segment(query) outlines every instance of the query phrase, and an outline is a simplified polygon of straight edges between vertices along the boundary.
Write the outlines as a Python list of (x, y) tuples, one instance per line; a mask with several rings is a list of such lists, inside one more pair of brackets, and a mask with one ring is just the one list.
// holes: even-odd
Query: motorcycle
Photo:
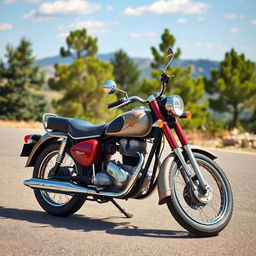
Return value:
[[(101, 203), (111, 202), (128, 218), (133, 216), (123, 209), (114, 199), (143, 199), (151, 195), (158, 187), (159, 205), (167, 204), (169, 211), (180, 225), (197, 236), (207, 237), (216, 235), (227, 226), (232, 216), (233, 204), (233, 198), (230, 184), (222, 169), (214, 161), (217, 157), (212, 153), (202, 148), (190, 145), (177, 118), (189, 119), (190, 112), (184, 112), (184, 104), (182, 99), (179, 95), (164, 96), (164, 92), (172, 76), (165, 73), (172, 60), (174, 55), (171, 47), (168, 51), (168, 63), (160, 77), (161, 91), (152, 95), (145, 100), (137, 96), (128, 96), (126, 92), (118, 89), (114, 81), (109, 80), (104, 83), (104, 91), (110, 95), (118, 90), (125, 93), (124, 97), (108, 105), (108, 109), (115, 109), (137, 101), (146, 105), (121, 114), (109, 123), (101, 125), (94, 125), (86, 121), (70, 118), (60, 117), (54, 114), (47, 113), (43, 115), (42, 123), (45, 131), (44, 135), (33, 134), (24, 136), (25, 143), (20, 156), (28, 157), (26, 167), (33, 166), (33, 178), (24, 181), (25, 185), (33, 189), (36, 198), (41, 207), (48, 213), (57, 216), (68, 216), (79, 210), (87, 199)], [(161, 158), (165, 140), (171, 149), (169, 155), (161, 162)], [(171, 131), (175, 131), (181, 145), (180, 146)], [(115, 161), (116, 153), (120, 156), (120, 161)], [(150, 163), (154, 164), (151, 172)], [(151, 148), (148, 153), (148, 147), (151, 143)]]

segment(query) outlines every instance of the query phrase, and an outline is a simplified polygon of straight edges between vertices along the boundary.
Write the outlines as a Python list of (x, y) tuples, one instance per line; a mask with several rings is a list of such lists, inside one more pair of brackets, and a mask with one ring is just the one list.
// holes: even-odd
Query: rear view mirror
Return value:
[(111, 94), (115, 93), (115, 92), (117, 88), (116, 83), (114, 81), (110, 80), (109, 80), (105, 82), (103, 86), (104, 91), (106, 92), (104, 93)]

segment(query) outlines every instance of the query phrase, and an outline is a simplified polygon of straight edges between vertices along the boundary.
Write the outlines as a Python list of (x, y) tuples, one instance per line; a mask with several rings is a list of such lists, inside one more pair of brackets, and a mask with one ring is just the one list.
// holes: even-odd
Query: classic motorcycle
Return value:
[[(105, 81), (104, 88), (106, 93), (111, 94), (118, 90), (125, 93), (125, 97), (111, 103), (107, 107), (113, 109), (127, 105), (133, 102), (140, 102), (148, 107), (139, 107), (120, 115), (109, 123), (101, 125), (94, 125), (86, 121), (70, 118), (60, 117), (54, 114), (47, 113), (43, 115), (42, 123), (46, 133), (42, 135), (34, 134), (25, 136), (25, 142), (21, 155), (28, 157), (26, 167), (33, 166), (33, 178), (24, 181), (25, 185), (33, 189), (36, 198), (41, 207), (50, 214), (58, 216), (68, 216), (79, 210), (87, 199), (102, 203), (111, 202), (127, 217), (133, 216), (122, 209), (114, 199), (143, 199), (152, 194), (158, 186), (159, 204), (167, 204), (169, 210), (178, 223), (189, 231), (199, 236), (212, 236), (216, 235), (227, 226), (231, 218), (233, 207), (233, 198), (230, 184), (224, 173), (214, 160), (217, 158), (214, 154), (202, 148), (190, 145), (179, 123), (178, 118), (189, 118), (190, 112), (184, 112), (184, 106), (182, 98), (178, 95), (164, 96), (164, 91), (172, 76), (165, 73), (173, 58), (174, 54), (171, 47), (168, 52), (169, 61), (160, 78), (161, 89), (158, 93), (151, 95), (145, 100), (136, 96), (128, 96), (127, 93), (117, 88), (114, 81)], [(170, 147), (170, 153), (162, 162), (160, 158), (163, 151), (164, 141), (164, 135)], [(175, 131), (180, 142), (180, 146), (172, 133), (171, 129)], [(117, 154), (121, 157), (119, 162), (113, 159)], [(151, 143), (151, 148), (148, 154), (148, 147)], [(149, 170), (152, 162), (153, 169)]]

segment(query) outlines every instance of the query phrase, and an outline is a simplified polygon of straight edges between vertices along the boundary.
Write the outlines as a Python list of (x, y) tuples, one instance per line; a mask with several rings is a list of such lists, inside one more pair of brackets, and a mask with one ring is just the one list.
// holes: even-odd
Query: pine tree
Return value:
[(246, 60), (244, 54), (238, 55), (234, 49), (231, 49), (231, 51), (226, 53), (223, 61), (221, 61), (219, 69), (215, 69), (211, 71), (211, 80), (208, 80), (206, 89), (209, 94), (214, 94), (214, 98), (210, 99), (210, 107), (215, 110), (221, 113), (226, 112), (232, 113), (232, 118), (231, 127), (237, 127), (239, 120), (239, 114), (246, 108), (246, 104), (255, 96), (256, 92), (256, 82), (255, 67), (254, 63), (249, 60)]
[[(185, 110), (189, 110), (192, 114), (192, 119), (188, 122), (186, 121), (182, 124), (187, 128), (199, 128), (203, 126), (206, 122), (209, 113), (207, 111), (207, 101), (204, 100), (204, 103), (198, 103), (203, 101), (205, 91), (204, 86), (204, 81), (202, 77), (195, 79), (191, 79), (191, 66), (184, 69), (177, 67), (169, 67), (166, 71), (167, 74), (174, 74), (175, 77), (170, 80), (170, 84), (168, 89), (166, 95), (171, 94), (178, 94), (183, 98), (185, 106)], [(159, 45), (159, 49), (151, 47), (153, 58), (151, 65), (151, 67), (155, 69), (151, 71), (152, 80), (144, 79), (143, 84), (140, 90), (144, 93), (144, 97), (160, 90), (160, 83), (159, 78), (161, 74), (163, 69), (168, 62), (167, 53), (169, 47), (174, 48), (175, 44), (175, 38), (168, 29), (165, 29), (163, 34), (161, 37), (161, 41)], [(174, 62), (181, 54), (181, 49), (177, 47), (174, 57)]]
[(105, 81), (113, 78), (112, 74), (113, 68), (111, 64), (102, 61), (95, 57), (97, 50), (97, 40), (90, 37), (87, 33), (85, 29), (81, 30), (72, 31), (66, 39), (67, 47), (66, 51), (63, 46), (60, 50), (60, 53), (63, 57), (72, 55), (75, 56), (73, 63), (69, 65), (55, 65), (55, 78), (49, 80), (49, 86), (51, 89), (64, 91), (64, 95), (62, 99), (52, 102), (58, 114), (81, 119), (85, 119), (92, 122), (99, 122), (97, 123), (105, 122), (116, 115), (116, 111), (109, 113), (106, 107), (107, 103), (117, 100), (115, 95), (106, 95), (103, 90), (102, 86)]
[(129, 94), (135, 94), (138, 90), (138, 88), (140, 72), (138, 68), (134, 62), (127, 54), (127, 53), (122, 50), (120, 50), (116, 52), (114, 56), (111, 60), (111, 62), (114, 68), (114, 70), (113, 74), (115, 78), (116, 83), (124, 90)]
[(22, 38), (19, 45), (15, 47), (7, 44), (6, 51), (7, 64), (1, 63), (0, 72), (1, 77), (0, 86), (0, 119), (25, 120), (40, 120), (43, 112), (46, 110), (46, 104), (44, 98), (32, 92), (32, 90), (40, 89), (44, 80), (44, 73), (40, 71), (38, 66), (33, 66), (35, 59), (32, 55), (32, 49), (30, 41), (24, 38)]

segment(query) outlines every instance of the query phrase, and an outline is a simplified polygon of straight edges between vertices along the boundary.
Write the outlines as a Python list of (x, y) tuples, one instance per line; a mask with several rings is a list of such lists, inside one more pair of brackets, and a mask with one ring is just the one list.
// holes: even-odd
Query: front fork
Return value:
[[(197, 188), (194, 183), (192, 179), (192, 175), (190, 170), (187, 164), (181, 149), (178, 145), (173, 135), (170, 130), (169, 126), (166, 121), (164, 117), (154, 96), (153, 95), (151, 99), (150, 97), (150, 105), (155, 114), (157, 118), (163, 121), (163, 126), (162, 128), (165, 135), (167, 139), (169, 144), (173, 150), (180, 161), (185, 171), (182, 175), (186, 184), (191, 184), (193, 191), (197, 190)], [(189, 143), (177, 119), (176, 119), (173, 127), (189, 159), (197, 177), (201, 188), (203, 193), (206, 193), (210, 188), (203, 176), (197, 163), (194, 156)]]
[[(208, 184), (204, 178), (201, 171), (200, 172), (200, 168), (197, 162), (196, 161), (190, 146), (189, 144), (188, 144), (184, 146), (184, 150), (185, 150), (189, 160), (194, 170), (198, 180), (201, 188), (202, 188), (203, 192), (207, 192), (208, 188), (209, 190), (209, 186)], [(190, 169), (187, 164), (184, 156), (182, 152), (180, 147), (177, 148), (173, 150), (180, 161), (185, 171), (185, 176), (183, 172), (182, 174), (183, 178), (187, 185), (189, 182), (192, 186), (193, 191), (195, 191), (197, 188), (194, 183), (192, 179), (192, 175)]]

